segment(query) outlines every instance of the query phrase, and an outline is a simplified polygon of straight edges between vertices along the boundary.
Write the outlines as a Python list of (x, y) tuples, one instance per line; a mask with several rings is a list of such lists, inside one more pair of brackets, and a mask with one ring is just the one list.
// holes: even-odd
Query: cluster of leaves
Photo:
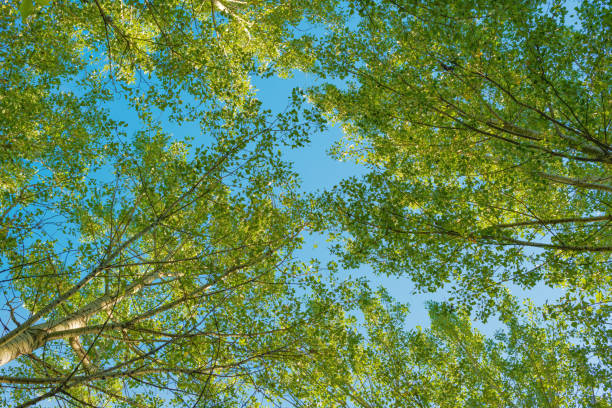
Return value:
[[(8, 406), (31, 406), (53, 397), (57, 403), (84, 406), (160, 406), (215, 403), (228, 406), (253, 399), (245, 390), (264, 362), (293, 356), (302, 328), (322, 319), (297, 295), (312, 281), (303, 265), (294, 261), (291, 253), (300, 246), (304, 220), (292, 205), (297, 177), (279, 155), (280, 147), (302, 145), (317, 122), (304, 123), (297, 109), (274, 117), (262, 109), (250, 86), (250, 74), (266, 74), (265, 62), (281, 55), (270, 51), (270, 44), (281, 43), (295, 17), (263, 1), (250, 7), (215, 1), (195, 8), (184, 2), (57, 2), (42, 9), (26, 2), (2, 5), (2, 145), (2, 246), (4, 311), (1, 319), (5, 329), (0, 344), (2, 402)], [(167, 129), (186, 123), (199, 128), (199, 146), (191, 146), (189, 135), (174, 138)]]

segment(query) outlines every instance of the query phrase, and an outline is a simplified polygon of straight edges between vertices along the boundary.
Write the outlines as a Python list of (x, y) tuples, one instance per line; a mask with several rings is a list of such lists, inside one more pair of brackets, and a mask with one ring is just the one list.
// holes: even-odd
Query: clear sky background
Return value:
[[(286, 152), (286, 158), (292, 162), (302, 181), (302, 191), (307, 192), (314, 192), (332, 188), (342, 180), (354, 176), (359, 176), (366, 173), (366, 169), (350, 161), (339, 161), (331, 157), (328, 153), (333, 144), (342, 139), (342, 131), (339, 126), (329, 126), (326, 131), (311, 135), (311, 141), (306, 147)], [(342, 271), (340, 276), (350, 277), (366, 276), (371, 282), (372, 289), (383, 285), (396, 300), (411, 305), (410, 320), (406, 323), (410, 328), (417, 325), (428, 326), (428, 318), (424, 303), (428, 300), (441, 299), (441, 294), (411, 295), (413, 287), (408, 278), (389, 278), (375, 275), (367, 265), (356, 270)], [(262, 101), (264, 108), (270, 109), (274, 112), (280, 112), (285, 109), (290, 99), (292, 89), (296, 87), (304, 89), (314, 86), (319, 83), (314, 76), (302, 73), (297, 71), (292, 78), (286, 79), (279, 78), (257, 79), (253, 81), (256, 89), (258, 98)], [(306, 259), (317, 258), (324, 265), (333, 258), (329, 254), (329, 245), (322, 234), (306, 235), (304, 249), (298, 253)]]

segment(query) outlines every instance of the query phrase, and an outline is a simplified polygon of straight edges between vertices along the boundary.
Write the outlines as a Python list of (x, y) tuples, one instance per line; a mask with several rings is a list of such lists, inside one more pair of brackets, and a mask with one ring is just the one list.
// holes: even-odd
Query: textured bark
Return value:
[(31, 326), (0, 347), (0, 366), (4, 365), (22, 355), (31, 353), (46, 343), (49, 336), (55, 332), (80, 328), (86, 325), (87, 319), (84, 314), (77, 314), (61, 320), (57, 321), (46, 322), (38, 325)]
[(587, 217), (573, 217), (554, 219), (547, 219), (517, 222), (513, 223), (492, 225), (486, 228), (509, 228), (523, 226), (533, 226), (556, 225), (560, 224), (581, 223), (588, 223), (602, 221), (612, 221), (612, 215), (601, 215), (603, 216)]
[[(85, 328), (91, 316), (100, 311), (111, 309), (117, 304), (126, 298), (138, 292), (145, 286), (162, 277), (162, 275), (159, 270), (155, 270), (140, 279), (131, 285), (120, 295), (105, 295), (93, 301), (84, 307), (66, 317), (43, 323), (29, 327), (13, 338), (0, 346), (0, 366), (4, 365), (22, 355), (29, 354), (43, 345), (48, 341), (58, 337), (53, 335), (56, 333)], [(66, 336), (66, 338), (74, 337), (74, 334)]]
[(83, 347), (80, 341), (79, 337), (69, 337), (68, 341), (71, 347), (85, 368), (87, 372), (91, 372), (92, 368), (91, 362), (88, 357), (87, 352)]
[(588, 180), (583, 180), (566, 177), (557, 175), (553, 175), (545, 173), (535, 173), (541, 177), (549, 180), (563, 184), (569, 185), (582, 188), (593, 189), (599, 190), (607, 192), (612, 192), (612, 186), (598, 183), (595, 183)]
[(162, 220), (163, 215), (144, 229), (123, 243), (102, 261), (99, 266), (81, 280), (69, 290), (56, 298), (50, 303), (28, 319), (22, 324), (0, 339), (0, 366), (3, 365), (2, 361), (3, 350), (11, 344), (29, 329), (34, 328), (33, 324), (40, 320), (47, 314), (63, 303), (103, 272), (108, 263), (118, 256), (121, 252), (131, 244), (139, 239), (151, 230)]

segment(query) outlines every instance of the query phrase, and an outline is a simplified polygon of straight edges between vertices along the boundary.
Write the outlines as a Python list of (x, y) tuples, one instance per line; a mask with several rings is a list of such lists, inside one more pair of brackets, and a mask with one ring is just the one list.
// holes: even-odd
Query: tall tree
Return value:
[(602, 367), (589, 360), (587, 350), (576, 345), (564, 333), (564, 321), (546, 325), (533, 307), (518, 309), (494, 338), (487, 338), (471, 326), (469, 315), (450, 310), (447, 305), (434, 303), (429, 305), (431, 327), (403, 330), (407, 307), (393, 303), (384, 292), (361, 296), (360, 311), (365, 322), (363, 330), (347, 327), (342, 311), (338, 311), (338, 324), (333, 331), (312, 338), (308, 362), (291, 362), (285, 371), (270, 375), (271, 389), (278, 389), (276, 397), (295, 407), (312, 406), (372, 408), (377, 407), (418, 408), (449, 407), (609, 407), (612, 390), (609, 367)]
[[(288, 36), (286, 27), (301, 9), (287, 10), (273, 3), (206, 2), (196, 6), (188, 2), (95, 2), (25, 2), (1, 5), (1, 161), (2, 286), (4, 298), (0, 344), (0, 401), (7, 406), (31, 406), (53, 397), (57, 404), (84, 406), (230, 406), (254, 400), (250, 377), (256, 376), (264, 360), (293, 358), (302, 327), (326, 321), (323, 314), (301, 304), (296, 290), (312, 281), (292, 258), (305, 223), (291, 205), (296, 177), (281, 159), (279, 148), (303, 144), (309, 127), (295, 110), (274, 117), (261, 110), (250, 86), (250, 75), (271, 73), (265, 64), (283, 60), (278, 48)], [(175, 129), (187, 121), (200, 128), (197, 135), (171, 136), (168, 125)]]
[[(312, 97), (331, 118), (342, 123), (347, 141), (335, 151), (339, 158), (351, 157), (372, 169), (365, 178), (348, 180), (321, 200), (323, 221), (336, 214), (332, 221), (346, 245), (339, 249), (347, 267), (370, 262), (380, 273), (409, 275), (420, 289), (433, 291), (446, 285), (464, 304), (485, 316), (503, 308), (509, 284), (528, 289), (540, 283), (562, 289), (563, 298), (552, 309), (595, 332), (594, 338), (609, 346), (612, 281), (609, 258), (612, 251), (611, 213), (610, 78), (611, 47), (610, 8), (605, 2), (586, 1), (570, 11), (560, 2), (527, 1), (424, 1), (350, 1), (346, 23), (315, 46), (321, 61), (311, 69), (346, 79), (350, 84), (343, 89), (328, 84), (313, 91)], [(352, 9), (358, 15), (357, 24), (349, 24)]]

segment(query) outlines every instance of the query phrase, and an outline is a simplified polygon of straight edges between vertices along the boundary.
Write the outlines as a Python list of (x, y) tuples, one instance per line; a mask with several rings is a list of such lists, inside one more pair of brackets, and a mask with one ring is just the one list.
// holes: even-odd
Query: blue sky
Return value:
[[(298, 149), (284, 151), (285, 158), (293, 163), (294, 168), (301, 178), (303, 192), (309, 193), (331, 188), (345, 178), (365, 174), (365, 168), (350, 161), (339, 161), (331, 157), (328, 153), (333, 144), (342, 138), (342, 132), (339, 126), (330, 126), (325, 131), (310, 135), (310, 144)], [(442, 300), (447, 297), (444, 291), (426, 294), (413, 294), (413, 286), (408, 277), (386, 277), (373, 274), (370, 267), (363, 266), (357, 270), (342, 271), (341, 276), (359, 277), (364, 276), (370, 280), (372, 287), (383, 286), (398, 301), (409, 304), (411, 313), (406, 323), (407, 327), (428, 326), (429, 322), (426, 309), (426, 302), (432, 300)], [(297, 87), (304, 89), (323, 83), (313, 75), (294, 71), (293, 76), (286, 79), (276, 77), (252, 79), (258, 98), (262, 103), (264, 109), (270, 109), (273, 114), (283, 112), (289, 104), (292, 90)], [(332, 259), (323, 235), (305, 236), (306, 242), (303, 249), (299, 254), (305, 260), (316, 257), (323, 265)], [(165, 115), (159, 114), (166, 131), (170, 132), (179, 140), (189, 136), (194, 137), (193, 145), (208, 143), (196, 123), (184, 123), (179, 126), (163, 119)], [(530, 299), (537, 304), (542, 304), (547, 300), (557, 298), (563, 293), (558, 289), (552, 289), (541, 283), (530, 291), (524, 291), (516, 287), (511, 287), (513, 293), (522, 299)], [(111, 107), (114, 119), (122, 119), (130, 124), (128, 135), (138, 127), (138, 119), (119, 102)], [(488, 336), (503, 327), (493, 318), (487, 325), (476, 322), (475, 326), (482, 330)], [(303, 29), (313, 35), (322, 34), (321, 29), (304, 26)], [(573, 9), (578, 3), (574, 1), (566, 1), (566, 8)], [(575, 23), (575, 18), (569, 18), (569, 24)], [(342, 87), (343, 83), (335, 81), (335, 85)]]
[[(338, 161), (327, 154), (332, 145), (342, 139), (342, 131), (340, 126), (330, 126), (323, 132), (311, 135), (311, 142), (303, 148), (285, 152), (286, 158), (292, 162), (302, 181), (302, 190), (309, 193), (329, 189), (345, 178), (366, 174), (367, 169), (350, 161)], [(408, 277), (387, 277), (374, 274), (369, 266), (365, 265), (356, 270), (341, 271), (340, 277), (366, 277), (370, 281), (372, 289), (382, 285), (397, 301), (410, 304), (410, 313), (405, 326), (410, 329), (416, 326), (429, 327), (429, 319), (426, 307), (428, 301), (445, 300), (448, 296), (444, 289), (434, 293), (414, 294), (414, 286)], [(254, 78), (253, 84), (257, 91), (257, 96), (263, 104), (264, 108), (270, 109), (274, 113), (282, 112), (288, 105), (292, 89), (296, 87), (305, 89), (322, 83), (312, 75), (295, 72), (292, 78), (285, 79), (274, 77), (266, 79)], [(305, 235), (306, 240), (303, 250), (299, 253), (304, 259), (317, 258), (323, 265), (332, 259), (329, 253), (329, 245), (322, 234)], [(521, 300), (529, 299), (538, 305), (559, 297), (563, 292), (558, 289), (553, 289), (541, 283), (528, 292), (516, 287), (510, 287), (513, 293)], [(495, 319), (491, 319), (488, 323), (474, 322), (474, 326), (490, 337), (503, 326)]]
[[(342, 133), (340, 127), (330, 127), (325, 131), (311, 135), (311, 142), (303, 148), (286, 152), (286, 159), (292, 162), (302, 181), (302, 188), (305, 193), (331, 188), (344, 178), (364, 174), (366, 169), (349, 161), (341, 162), (330, 157), (328, 151), (334, 143), (341, 139)], [(409, 303), (412, 311), (406, 326), (413, 327), (417, 325), (427, 326), (428, 319), (425, 307), (425, 301), (445, 299), (444, 292), (429, 294), (413, 295), (413, 286), (407, 277), (386, 277), (374, 275), (369, 267), (364, 266), (357, 270), (342, 272), (346, 276), (365, 276), (372, 282), (371, 287), (384, 286), (392, 296), (401, 302)], [(317, 77), (296, 71), (292, 78), (284, 79), (273, 77), (265, 79), (253, 78), (253, 84), (264, 107), (276, 113), (282, 112), (288, 105), (292, 89), (296, 87), (307, 88), (318, 84)], [(308, 236), (304, 249), (300, 253), (305, 259), (317, 258), (324, 264), (331, 259), (324, 236), (320, 235)], [(207, 142), (200, 134), (199, 126), (194, 123), (185, 123), (179, 126), (163, 120), (167, 132), (172, 132), (177, 139), (182, 139), (186, 136), (195, 137), (194, 144), (206, 144)], [(139, 121), (135, 114), (126, 108), (125, 104), (118, 101), (111, 106), (112, 117), (116, 120), (123, 120), (129, 123), (128, 135), (139, 128)], [(557, 297), (561, 292), (541, 285), (529, 292), (529, 296), (537, 303), (542, 303), (549, 297)], [(494, 323), (488, 325), (485, 331), (489, 334), (501, 327)], [(574, 8), (575, 2), (567, 2), (568, 8)], [(314, 35), (318, 31), (305, 27)], [(520, 291), (515, 289), (515, 293), (527, 297)], [(102, 173), (95, 175), (102, 177)]]
[[(350, 161), (339, 161), (330, 157), (328, 151), (332, 145), (342, 139), (342, 131), (339, 126), (330, 126), (327, 130), (321, 133), (311, 135), (311, 142), (303, 148), (286, 152), (286, 158), (293, 162), (295, 170), (299, 173), (302, 181), (302, 188), (304, 192), (313, 192), (331, 188), (345, 178), (366, 174), (366, 169)], [(414, 327), (418, 325), (425, 327), (430, 324), (425, 305), (428, 300), (438, 300), (444, 297), (444, 293), (412, 295), (413, 286), (407, 277), (387, 277), (375, 275), (369, 266), (363, 266), (356, 270), (341, 271), (340, 276), (353, 278), (365, 276), (370, 280), (372, 289), (382, 285), (397, 300), (403, 303), (409, 303), (411, 312), (406, 323), (406, 327)], [(293, 88), (298, 87), (305, 89), (319, 83), (314, 76), (297, 72), (289, 79), (274, 78), (253, 80), (254, 85), (257, 90), (257, 96), (262, 102), (264, 107), (270, 109), (274, 112), (281, 112), (287, 105)], [(317, 258), (323, 265), (332, 259), (329, 253), (329, 245), (322, 234), (305, 235), (306, 239), (304, 249), (299, 253), (304, 259)]]

